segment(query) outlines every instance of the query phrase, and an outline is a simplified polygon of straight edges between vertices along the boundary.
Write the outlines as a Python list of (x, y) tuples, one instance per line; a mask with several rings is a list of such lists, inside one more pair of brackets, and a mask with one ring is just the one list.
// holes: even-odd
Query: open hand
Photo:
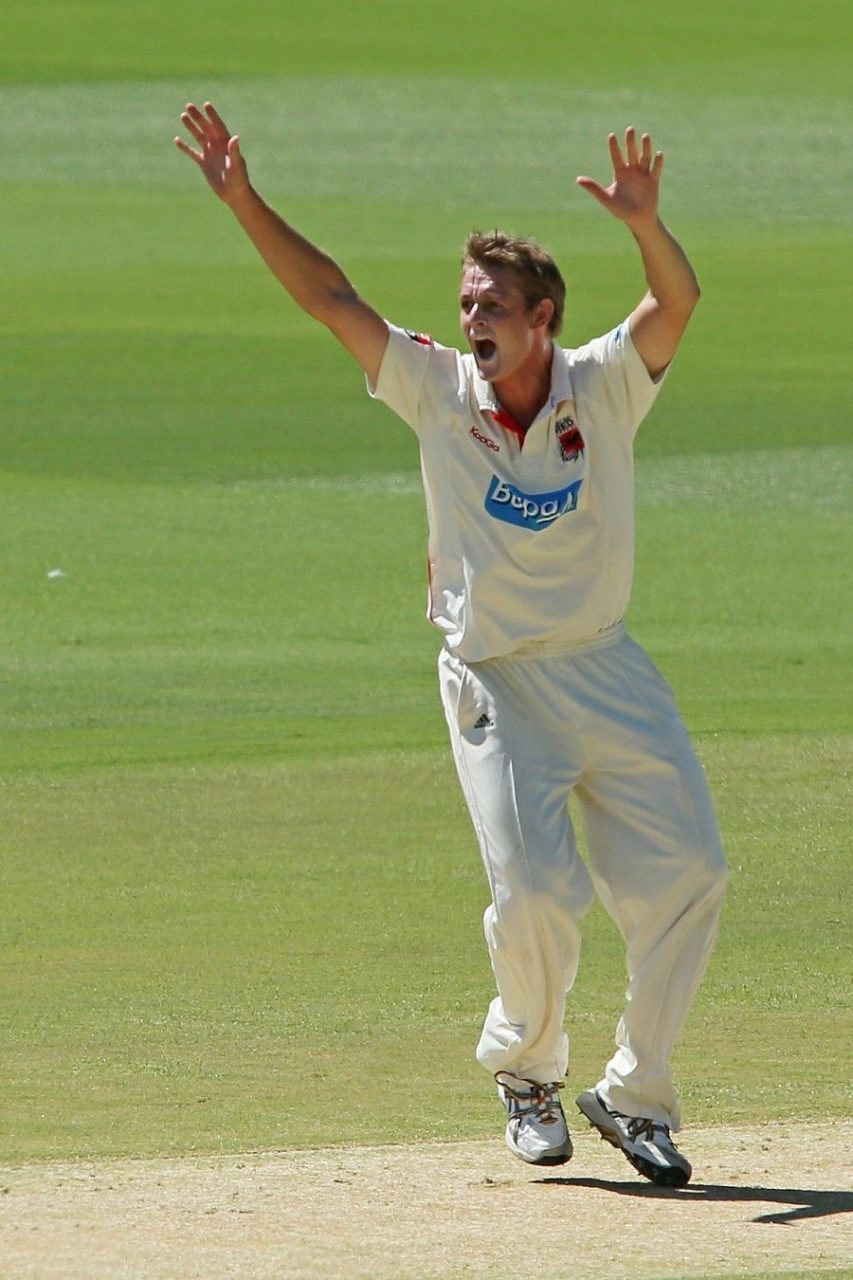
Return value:
[(176, 137), (175, 142), (178, 148), (198, 165), (215, 194), (229, 205), (249, 188), (248, 172), (239, 148), (239, 138), (230, 131), (211, 103), (205, 103), (203, 111), (193, 104), (189, 104), (181, 116), (182, 124), (200, 146), (200, 150), (195, 149), (184, 138)]
[(614, 171), (613, 182), (606, 188), (590, 177), (579, 176), (576, 182), (598, 200), (613, 216), (629, 225), (654, 221), (657, 217), (659, 181), (663, 163), (663, 154), (658, 152), (653, 155), (651, 137), (644, 133), (638, 150), (635, 128), (628, 127), (625, 136), (625, 157), (614, 132), (609, 135), (608, 143)]

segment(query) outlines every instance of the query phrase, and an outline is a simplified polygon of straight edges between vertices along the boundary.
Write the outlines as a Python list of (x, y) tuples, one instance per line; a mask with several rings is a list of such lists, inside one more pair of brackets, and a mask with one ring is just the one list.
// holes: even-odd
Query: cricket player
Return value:
[[(390, 323), (364, 301), (338, 265), (274, 212), (252, 187), (238, 141), (212, 105), (189, 105), (180, 118), (192, 140), (176, 139), (235, 217), (295, 303), (328, 328), (362, 367), (370, 394), (387, 403), (418, 435), (429, 525), (429, 617), (444, 639), (438, 661), (441, 693), (458, 774), (476, 831), (492, 895), (483, 923), (497, 988), (477, 1048), (477, 1059), (494, 1077), (507, 1114), (505, 1140), (513, 1154), (535, 1166), (568, 1161), (572, 1146), (559, 1094), (569, 1065), (564, 1005), (578, 968), (581, 918), (597, 893), (625, 940), (629, 985), (614, 1052), (599, 1082), (576, 1100), (583, 1115), (644, 1176), (663, 1186), (685, 1186), (692, 1169), (671, 1138), (681, 1123), (669, 1060), (715, 940), (725, 883), (725, 865), (707, 784), (667, 684), (623, 626), (634, 569), (632, 437), (652, 405), (700, 295), (695, 275), (682, 249), (657, 215), (663, 156), (632, 128), (608, 141), (614, 176), (608, 186), (583, 176), (577, 182), (633, 235), (648, 287), (631, 314), (610, 332), (570, 351), (558, 346), (566, 289), (553, 259), (533, 241), (499, 233), (470, 235), (463, 255), (459, 304), (465, 354)], [(579, 854), (567, 804), (575, 794), (587, 842), (589, 870)]]

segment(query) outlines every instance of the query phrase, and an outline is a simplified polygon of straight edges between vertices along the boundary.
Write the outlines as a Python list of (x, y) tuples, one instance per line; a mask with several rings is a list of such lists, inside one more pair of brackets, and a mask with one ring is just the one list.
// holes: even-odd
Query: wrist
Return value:
[(666, 228), (656, 211), (650, 215), (644, 215), (626, 220), (626, 225), (639, 243), (651, 241), (667, 234)]
[(230, 208), (233, 213), (239, 217), (241, 212), (249, 207), (257, 201), (258, 195), (250, 183), (246, 183), (233, 191), (223, 192), (221, 197), (226, 205)]

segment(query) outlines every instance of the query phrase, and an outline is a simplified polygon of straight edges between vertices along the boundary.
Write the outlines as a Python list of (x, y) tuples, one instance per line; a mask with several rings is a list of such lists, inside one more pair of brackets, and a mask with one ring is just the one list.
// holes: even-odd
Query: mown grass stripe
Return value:
[[(853, 497), (853, 451), (843, 447), (826, 447), (814, 449), (736, 450), (724, 453), (638, 459), (636, 469), (638, 507), (674, 504), (727, 509), (758, 507), (780, 511), (794, 511), (832, 517), (850, 514)], [(236, 493), (289, 491), (412, 496), (423, 491), (419, 474), (411, 472), (391, 472), (382, 474), (292, 477), (257, 481), (242, 481), (227, 487)]]
[[(674, 215), (710, 218), (724, 223), (750, 221), (802, 224), (850, 221), (849, 108), (843, 103), (753, 101), (743, 97), (712, 98), (696, 94), (577, 89), (503, 80), (483, 83), (447, 77), (426, 83), (418, 77), (349, 75), (206, 81), (203, 94), (216, 100), (238, 133), (262, 187), (279, 186), (291, 197), (354, 198), (465, 208), (485, 193), (492, 205), (574, 210), (594, 215), (597, 207), (573, 186), (577, 173), (606, 173), (605, 134), (636, 119), (667, 152), (667, 208)], [(4, 183), (186, 188), (192, 176), (170, 144), (189, 91), (185, 81), (0, 87), (0, 110), (15, 144), (4, 158)], [(484, 127), (484, 102), (500, 102), (498, 128)]]

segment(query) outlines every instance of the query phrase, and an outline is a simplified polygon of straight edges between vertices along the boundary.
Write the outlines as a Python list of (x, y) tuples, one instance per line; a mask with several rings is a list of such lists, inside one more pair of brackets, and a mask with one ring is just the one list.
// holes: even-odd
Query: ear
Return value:
[(531, 312), (531, 321), (534, 328), (548, 327), (551, 321), (555, 311), (555, 306), (553, 300), (548, 298), (543, 298), (537, 302)]

